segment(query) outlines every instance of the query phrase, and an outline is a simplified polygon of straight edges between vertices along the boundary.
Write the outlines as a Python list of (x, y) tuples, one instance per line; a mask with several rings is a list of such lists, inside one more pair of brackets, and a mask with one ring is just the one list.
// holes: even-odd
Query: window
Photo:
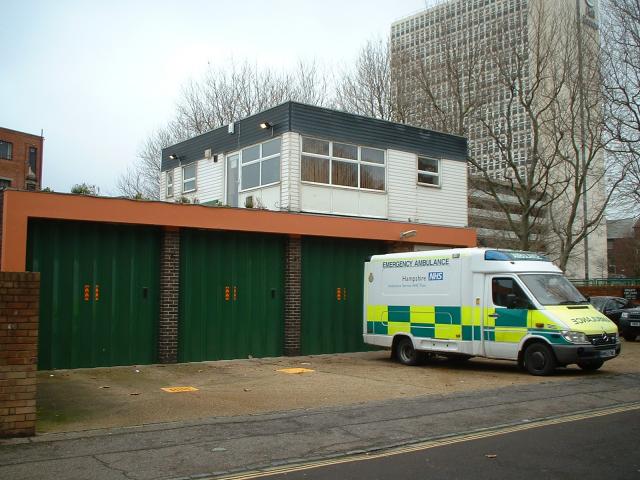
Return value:
[(0, 140), (0, 158), (5, 159), (11, 160), (12, 158), (12, 143)]
[(427, 185), (438, 186), (440, 185), (439, 170), (439, 160), (425, 157), (418, 157), (418, 183)]
[(196, 190), (196, 182), (197, 164), (193, 162), (193, 164), (183, 167), (183, 190), (182, 188), (183, 193), (191, 192)]
[(5, 189), (11, 187), (11, 180), (9, 179), (0, 178), (0, 191)]
[(36, 172), (37, 160), (37, 148), (35, 147), (29, 147), (29, 166), (34, 173)]
[(385, 190), (385, 154), (384, 150), (331, 141), (302, 137), (301, 181), (373, 190)]
[(530, 300), (515, 280), (507, 277), (508, 278), (492, 278), (492, 298), (494, 306), (505, 307), (509, 309), (532, 309), (533, 307)]
[(241, 167), (240, 180), (241, 190), (247, 190), (253, 188), (274, 184), (280, 181), (280, 161), (281, 141), (280, 137), (266, 142), (243, 149), (240, 153), (240, 159)]
[(173, 196), (174, 176), (172, 169), (171, 171), (167, 171), (166, 176), (166, 195), (167, 197), (171, 197)]

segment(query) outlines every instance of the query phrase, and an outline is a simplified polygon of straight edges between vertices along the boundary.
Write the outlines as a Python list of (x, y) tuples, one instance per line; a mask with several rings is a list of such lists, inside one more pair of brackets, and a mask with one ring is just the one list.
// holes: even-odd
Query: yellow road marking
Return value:
[(169, 393), (176, 393), (189, 392), (198, 391), (198, 389), (194, 387), (190, 386), (178, 386), (174, 387), (164, 387), (160, 389), (162, 390)]
[(536, 428), (610, 415), (640, 409), (640, 402), (634, 402), (619, 406), (567, 415), (550, 419), (533, 421), (511, 426), (486, 429), (467, 434), (457, 435), (436, 440), (427, 441), (401, 447), (393, 448), (381, 452), (359, 454), (307, 463), (280, 467), (269, 468), (232, 475), (215, 477), (208, 477), (209, 479), (224, 480), (246, 480), (281, 474), (285, 474), (322, 467), (340, 464), (381, 458), (418, 451), (495, 436)]
[(289, 374), (300, 374), (314, 372), (314, 370), (305, 368), (286, 368), (284, 369), (279, 369), (276, 371)]

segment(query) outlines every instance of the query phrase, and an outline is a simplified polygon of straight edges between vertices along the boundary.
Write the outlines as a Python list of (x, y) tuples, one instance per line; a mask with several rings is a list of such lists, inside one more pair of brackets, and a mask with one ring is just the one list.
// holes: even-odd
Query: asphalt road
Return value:
[(640, 479), (640, 409), (627, 412), (522, 430), (517, 432), (493, 435), (478, 439), (429, 448), (418, 451), (338, 464), (307, 470), (259, 477), (263, 479), (312, 480), (347, 479), (351, 480), (428, 479), (493, 479), (507, 478), (530, 479)]

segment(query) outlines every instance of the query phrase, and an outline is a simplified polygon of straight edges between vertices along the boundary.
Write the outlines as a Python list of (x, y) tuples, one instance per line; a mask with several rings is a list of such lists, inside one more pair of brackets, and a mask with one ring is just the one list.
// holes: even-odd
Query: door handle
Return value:
[(487, 316), (491, 318), (496, 318), (500, 316), (497, 314), (488, 314)]

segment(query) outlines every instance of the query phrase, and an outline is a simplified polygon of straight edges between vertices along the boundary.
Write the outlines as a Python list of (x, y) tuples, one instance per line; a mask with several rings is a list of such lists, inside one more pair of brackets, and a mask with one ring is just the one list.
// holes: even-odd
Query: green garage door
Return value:
[(255, 357), (280, 356), (283, 352), (284, 321), (283, 317), (284, 245), (282, 237), (269, 235), (183, 230), (181, 238), (179, 356), (181, 362)]
[(159, 233), (156, 229), (84, 222), (66, 222), (41, 220), (29, 222), (27, 270), (41, 272), (39, 343), (39, 369), (74, 368), (155, 363), (156, 358), (157, 321), (159, 310)]
[(370, 349), (362, 341), (363, 304), (363, 273), (364, 263), (370, 255), (384, 252), (383, 246), (375, 242), (309, 237), (304, 237), (302, 244), (302, 284), (301, 349), (303, 354), (333, 353), (363, 351)]

